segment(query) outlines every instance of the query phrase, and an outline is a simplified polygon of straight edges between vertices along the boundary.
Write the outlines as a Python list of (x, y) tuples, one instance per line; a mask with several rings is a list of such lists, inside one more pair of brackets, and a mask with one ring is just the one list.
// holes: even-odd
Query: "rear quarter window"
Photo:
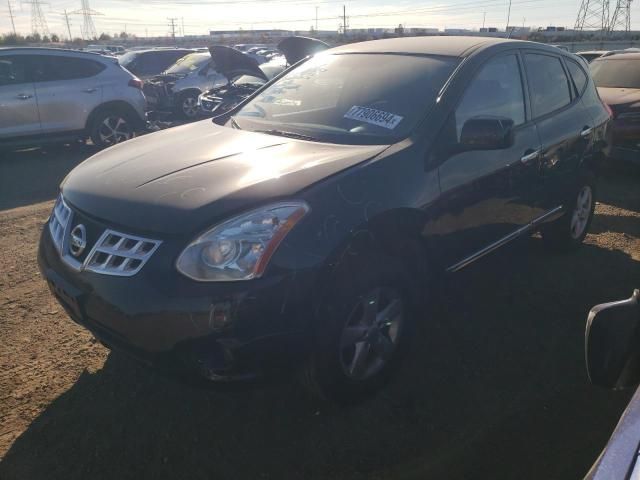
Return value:
[(566, 62), (567, 67), (572, 78), (577, 91), (578, 95), (582, 95), (586, 86), (588, 82), (588, 78), (587, 75), (579, 64), (573, 60), (567, 59)]

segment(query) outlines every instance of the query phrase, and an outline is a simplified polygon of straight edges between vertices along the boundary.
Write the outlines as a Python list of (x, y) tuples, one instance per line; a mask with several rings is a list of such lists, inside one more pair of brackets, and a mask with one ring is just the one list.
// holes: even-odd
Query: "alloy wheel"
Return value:
[(98, 134), (101, 141), (104, 145), (113, 145), (130, 139), (134, 136), (132, 130), (128, 122), (123, 118), (119, 116), (109, 116), (103, 120), (98, 129)]
[(182, 110), (185, 116), (190, 118), (195, 117), (198, 111), (197, 100), (194, 96), (188, 96), (183, 99), (182, 104)]
[(592, 189), (589, 185), (585, 185), (578, 194), (575, 207), (572, 216), (570, 228), (571, 228), (571, 237), (574, 239), (578, 239), (583, 235), (588, 223), (592, 208), (593, 198), (593, 194)]
[(365, 380), (375, 375), (390, 361), (396, 349), (402, 328), (405, 311), (402, 297), (396, 290), (389, 288), (376, 288), (361, 299), (352, 312), (343, 330), (340, 340), (340, 361), (345, 375), (354, 380)]

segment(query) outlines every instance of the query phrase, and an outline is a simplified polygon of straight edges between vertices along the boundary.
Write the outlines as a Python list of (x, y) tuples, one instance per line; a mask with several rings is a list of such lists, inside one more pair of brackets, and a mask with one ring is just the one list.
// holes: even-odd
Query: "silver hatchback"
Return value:
[(91, 53), (68, 50), (40, 48), (9, 48), (0, 50), (0, 144), (34, 144), (53, 139), (68, 138), (91, 139), (96, 146), (103, 148), (129, 139), (146, 126), (146, 100), (142, 90), (142, 82), (118, 64), (117, 59)]

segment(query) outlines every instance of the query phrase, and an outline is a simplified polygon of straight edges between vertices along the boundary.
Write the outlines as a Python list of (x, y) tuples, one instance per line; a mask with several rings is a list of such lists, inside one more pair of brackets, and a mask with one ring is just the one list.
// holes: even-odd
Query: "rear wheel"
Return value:
[(375, 393), (387, 382), (398, 365), (405, 351), (414, 326), (414, 315), (406, 271), (396, 259), (372, 256), (369, 260), (343, 268), (331, 282), (333, 286), (329, 291), (323, 306), (317, 314), (314, 351), (305, 371), (305, 383), (314, 393), (322, 398), (341, 404), (356, 403)]
[(547, 245), (555, 249), (564, 250), (570, 250), (579, 247), (583, 242), (588, 232), (595, 210), (595, 183), (592, 176), (585, 176), (573, 197), (572, 201), (568, 202), (567, 206), (567, 210), (562, 217), (541, 231), (542, 236)]
[(106, 148), (133, 138), (135, 134), (134, 122), (130, 115), (125, 112), (117, 110), (106, 110), (97, 115), (93, 121), (90, 130), (90, 136), (94, 145), (99, 148)]

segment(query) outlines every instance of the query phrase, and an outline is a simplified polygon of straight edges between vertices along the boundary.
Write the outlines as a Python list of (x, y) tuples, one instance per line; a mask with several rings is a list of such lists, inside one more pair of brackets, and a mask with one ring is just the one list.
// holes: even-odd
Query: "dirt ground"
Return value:
[(444, 285), (444, 297), (424, 321), (433, 326), (419, 340), (396, 381), (378, 397), (357, 408), (339, 410), (317, 403), (292, 382), (240, 391), (218, 392), (188, 387), (162, 377), (95, 342), (89, 333), (71, 322), (50, 295), (35, 266), (38, 235), (50, 211), (57, 185), (68, 170), (91, 152), (85, 149), (58, 148), (48, 152), (33, 150), (0, 157), (0, 475), (0, 479), (237, 479), (328, 478), (461, 479), (580, 479), (605, 444), (631, 392), (608, 392), (588, 384), (583, 361), (583, 338), (586, 313), (593, 304), (629, 296), (634, 287), (640, 287), (640, 174), (611, 174), (602, 179), (596, 217), (584, 248), (568, 255), (548, 254), (536, 238), (522, 241), (461, 272)]

